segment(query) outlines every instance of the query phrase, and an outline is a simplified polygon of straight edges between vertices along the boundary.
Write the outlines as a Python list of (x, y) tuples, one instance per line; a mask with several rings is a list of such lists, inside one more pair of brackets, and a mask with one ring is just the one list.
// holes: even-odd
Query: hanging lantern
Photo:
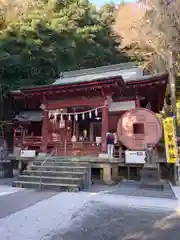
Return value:
[(82, 118), (84, 121), (85, 117), (85, 114), (83, 112), (82, 114)]
[(60, 118), (60, 120), (63, 121), (63, 115), (61, 113)]
[(98, 111), (99, 110), (95, 109), (95, 116), (98, 116)]
[(48, 114), (49, 120), (51, 117), (51, 111), (49, 111)]
[(57, 115), (59, 114), (56, 113), (54, 115), (56, 121), (57, 119)]
[(89, 115), (90, 120), (92, 117), (92, 112), (90, 110)]
[(60, 129), (65, 128), (65, 120), (60, 120), (59, 125), (59, 127)]
[(78, 116), (79, 115), (75, 114), (75, 120), (78, 121)]
[(68, 118), (68, 120), (71, 121), (71, 115), (69, 113)]

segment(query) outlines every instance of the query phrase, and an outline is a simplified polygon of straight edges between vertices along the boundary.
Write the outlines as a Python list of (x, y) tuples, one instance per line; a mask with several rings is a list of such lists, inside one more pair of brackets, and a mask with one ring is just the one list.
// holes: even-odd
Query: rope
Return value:
[[(56, 114), (61, 115), (69, 115), (67, 116), (71, 115), (69, 116), (74, 115), (84, 114), (99, 110), (100, 109), (105, 107), (109, 107), (106, 105), (102, 105), (104, 106), (101, 106), (94, 108), (90, 110), (79, 112), (67, 113), (55, 112)], [(49, 111), (50, 113), (54, 111), (52, 110)]]

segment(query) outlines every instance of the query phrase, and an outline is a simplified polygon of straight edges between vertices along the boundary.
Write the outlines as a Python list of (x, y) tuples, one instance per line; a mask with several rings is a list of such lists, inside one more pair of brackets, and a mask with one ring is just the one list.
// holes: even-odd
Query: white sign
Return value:
[(96, 144), (99, 145), (101, 144), (102, 140), (102, 138), (100, 137), (96, 137)]
[(126, 101), (122, 102), (112, 102), (109, 107), (109, 112), (125, 111), (128, 110), (135, 108), (136, 104), (135, 106), (135, 101)]
[(21, 150), (20, 155), (21, 158), (34, 158), (36, 155), (36, 151), (34, 150)]
[(127, 151), (129, 150), (125, 151), (125, 163), (128, 164), (144, 164), (146, 163), (145, 158), (146, 160), (146, 152), (144, 151)]

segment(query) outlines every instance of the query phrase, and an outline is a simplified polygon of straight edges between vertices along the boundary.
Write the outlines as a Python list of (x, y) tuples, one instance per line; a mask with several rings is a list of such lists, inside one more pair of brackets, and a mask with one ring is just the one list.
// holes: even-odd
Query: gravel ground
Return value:
[(93, 192), (97, 193), (99, 192), (103, 192), (107, 194), (123, 195), (128, 196), (145, 197), (156, 198), (175, 199), (176, 199), (176, 197), (171, 187), (168, 182), (164, 182), (164, 189), (163, 191), (152, 189), (143, 189), (139, 187), (140, 183), (135, 181), (124, 181), (114, 186), (100, 185), (96, 184), (92, 185), (91, 189), (85, 190), (83, 191), (86, 192)]
[(127, 181), (119, 184), (113, 189), (108, 193), (110, 194), (114, 194), (130, 196), (135, 196), (140, 197), (138, 196), (145, 197), (161, 198), (172, 199), (176, 199), (176, 198), (173, 191), (168, 182), (164, 182), (164, 189), (163, 191), (152, 189), (144, 189), (140, 188), (140, 184), (139, 182), (131, 181)]
[[(114, 186), (92, 186), (89, 192), (71, 193), (60, 193), (35, 190), (20, 189), (16, 192), (0, 196), (0, 239), (3, 240), (61, 240), (180, 240), (180, 234), (179, 229), (180, 215), (178, 214), (180, 207), (179, 201), (175, 200), (174, 194), (169, 185), (167, 184), (164, 191), (146, 190), (139, 189), (138, 183), (134, 182), (125, 182)], [(13, 191), (11, 187), (0, 186), (2, 193), (6, 190), (10, 192)]]
[(171, 240), (176, 240), (180, 239), (179, 225), (180, 217), (176, 213), (170, 212), (163, 212), (144, 210), (137, 209), (116, 207), (101, 203), (95, 202), (91, 202), (87, 206), (83, 208), (77, 213), (73, 215), (72, 220), (72, 224), (67, 229), (61, 230), (58, 234), (58, 229), (56, 234), (49, 239), (51, 240)]

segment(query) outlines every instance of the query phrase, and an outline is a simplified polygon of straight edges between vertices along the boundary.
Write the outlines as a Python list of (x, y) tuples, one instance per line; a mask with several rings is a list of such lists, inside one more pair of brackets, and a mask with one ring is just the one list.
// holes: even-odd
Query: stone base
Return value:
[(143, 169), (141, 173), (141, 177), (140, 186), (141, 188), (150, 189), (154, 189), (163, 190), (164, 187), (162, 182), (161, 179), (160, 173), (159, 169), (157, 165), (152, 165), (146, 164)]
[(102, 175), (103, 179), (102, 179), (105, 184), (110, 185), (114, 184), (114, 181), (112, 179), (111, 169), (111, 165), (109, 164), (104, 164), (103, 171), (102, 169), (103, 173)]
[(116, 182), (112, 180), (106, 180), (105, 179), (104, 184), (108, 185), (112, 185), (116, 184)]
[(100, 153), (98, 157), (101, 159), (109, 159), (108, 153)]

